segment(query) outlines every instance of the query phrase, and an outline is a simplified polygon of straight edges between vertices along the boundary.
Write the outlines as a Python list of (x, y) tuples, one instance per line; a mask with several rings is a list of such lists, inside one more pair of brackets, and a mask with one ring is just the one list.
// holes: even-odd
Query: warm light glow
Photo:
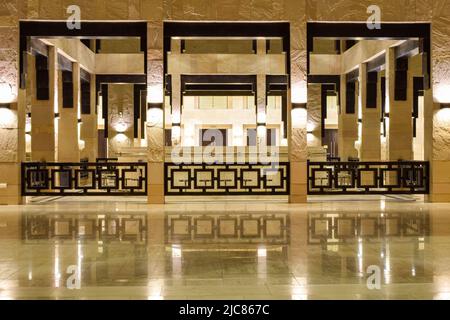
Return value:
[(281, 140), (281, 146), (283, 147), (287, 147), (288, 145), (288, 139), (284, 138)]
[(179, 141), (181, 137), (181, 127), (179, 126), (172, 126), (172, 140), (177, 141)]
[(436, 85), (434, 89), (434, 97), (436, 102), (441, 103), (450, 103), (450, 84), (438, 84), (440, 85)]
[(159, 108), (151, 108), (147, 110), (147, 125), (151, 127), (158, 126), (162, 126), (163, 124), (163, 110)]
[(267, 120), (267, 116), (265, 112), (259, 112), (257, 115), (257, 123), (264, 124), (265, 124)]
[(257, 134), (258, 138), (264, 138), (266, 136), (267, 130), (266, 126), (262, 125), (261, 125), (257, 127)]
[(292, 88), (291, 99), (292, 103), (307, 103), (307, 85), (305, 81), (301, 81), (303, 82), (292, 83)]
[(129, 139), (128, 138), (125, 134), (121, 133), (120, 133), (115, 136), (115, 140), (120, 143), (125, 142)]
[(267, 249), (265, 248), (258, 248), (258, 257), (267, 257)]
[(181, 115), (179, 111), (174, 111), (171, 115), (171, 120), (172, 124), (180, 124), (181, 122)]
[(306, 129), (307, 117), (307, 110), (302, 108), (296, 108), (291, 111), (292, 125), (293, 128), (300, 129)]
[(362, 128), (363, 130), (362, 124), (360, 121), (358, 124), (358, 141), (362, 141)]
[(17, 117), (14, 111), (11, 110), (6, 108), (0, 108), (0, 127), (5, 128), (16, 128), (17, 126)]
[(85, 149), (85, 142), (84, 140), (80, 140), (78, 142), (80, 152), (81, 151)]
[(163, 88), (162, 84), (152, 84), (148, 86), (147, 101), (149, 103), (162, 103), (164, 100), (163, 92)]
[(441, 109), (436, 112), (436, 120), (441, 123), (445, 126), (449, 124), (450, 124), (450, 109), (448, 108), (443, 108), (445, 109)]
[(182, 251), (181, 247), (174, 245), (172, 245), (172, 258), (181, 258), (182, 256)]
[(6, 83), (0, 83), (0, 103), (10, 103), (15, 101), (16, 97), (16, 96), (13, 92), (12, 86), (10, 84)]
[(124, 121), (123, 117), (123, 113), (121, 112), (119, 112), (119, 120), (113, 124), (114, 129), (119, 133), (123, 133), (126, 132), (129, 127), (127, 123)]
[(308, 121), (307, 124), (307, 132), (309, 133), (313, 133), (317, 128), (317, 126), (313, 123)]

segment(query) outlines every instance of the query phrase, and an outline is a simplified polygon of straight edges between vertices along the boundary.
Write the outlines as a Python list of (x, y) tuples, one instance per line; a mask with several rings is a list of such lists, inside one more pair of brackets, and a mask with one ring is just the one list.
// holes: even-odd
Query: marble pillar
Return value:
[(84, 143), (84, 147), (81, 151), (81, 158), (85, 158), (89, 159), (89, 162), (95, 162), (98, 154), (98, 123), (97, 125), (98, 117), (96, 111), (96, 88), (95, 75), (91, 75), (91, 80), (90, 84), (91, 88), (90, 95), (91, 93), (90, 102), (90, 114), (82, 114), (81, 117), (82, 121), (82, 125), (80, 134), (80, 138)]
[(257, 77), (257, 97), (256, 101), (257, 101), (256, 111), (257, 127), (257, 144), (259, 148), (263, 148), (267, 146), (267, 126), (266, 119), (267, 115), (266, 104), (266, 74), (258, 74)]
[(306, 108), (298, 108), (292, 109), (291, 98), (291, 91), (288, 89), (288, 137), (290, 169), (290, 190), (289, 203), (303, 203), (307, 202), (307, 184), (308, 183), (307, 174), (307, 112)]
[(322, 104), (321, 106), (322, 85), (320, 84), (313, 83), (308, 85), (308, 114), (307, 119), (308, 147), (322, 147)]
[(28, 79), (29, 89), (26, 93), (30, 96), (31, 106), (31, 138), (31, 155), (32, 161), (43, 162), (51, 162), (55, 161), (55, 134), (54, 125), (55, 83), (54, 79), (56, 71), (56, 51), (54, 47), (49, 47), (48, 63), (49, 81), (49, 100), (37, 100), (37, 94), (36, 71), (36, 60), (34, 56), (28, 54)]
[[(263, 148), (267, 146), (267, 107), (266, 84), (266, 74), (257, 74), (257, 86), (256, 109), (257, 131), (257, 141), (258, 147), (263, 147)], [(266, 39), (257, 39), (257, 49), (256, 53), (258, 58), (262, 58), (266, 55), (267, 51), (266, 44)]]
[(399, 101), (395, 99), (395, 79), (396, 68), (395, 49), (391, 47), (386, 53), (386, 79), (387, 101), (387, 111), (389, 114), (389, 124), (387, 127), (387, 159), (391, 161), (404, 160), (413, 160), (413, 139), (412, 112), (413, 80), (410, 71), (407, 72), (407, 99), (404, 101)]
[(73, 108), (63, 108), (62, 89), (62, 72), (59, 72), (59, 86), (61, 94), (59, 96), (59, 112), (60, 116), (58, 128), (58, 162), (79, 162), (80, 158), (79, 145), (79, 125), (78, 120), (79, 98), (79, 63), (72, 63), (73, 71), (72, 75), (73, 79)]
[(342, 161), (346, 161), (350, 158), (358, 158), (358, 152), (355, 147), (355, 143), (358, 139), (358, 119), (356, 107), (354, 113), (347, 113), (346, 103), (347, 93), (347, 89), (346, 76), (342, 74), (341, 79), (341, 86), (340, 99), (341, 103), (338, 121), (338, 140), (339, 156)]
[[(360, 125), (362, 126), (360, 141), (360, 161), (380, 161), (381, 157), (381, 147), (380, 124), (380, 118), (381, 116), (380, 105), (377, 98), (377, 103), (373, 106), (369, 106), (367, 103), (367, 83), (368, 81), (367, 64), (361, 64), (359, 67), (359, 88), (361, 108), (361, 119), (362, 121)], [(378, 75), (376, 75), (377, 85), (377, 96), (378, 94)]]
[[(174, 73), (171, 75), (172, 79), (172, 113), (171, 118), (172, 126), (172, 145), (177, 146), (181, 144), (181, 128), (180, 126), (179, 131), (173, 128), (174, 124), (181, 126), (182, 111), (182, 103), (181, 80), (181, 75), (178, 73)], [(181, 39), (171, 39), (171, 54), (181, 54)]]
[[(164, 111), (163, 107), (164, 103), (164, 78), (163, 55), (163, 39), (162, 10), (159, 12), (161, 16), (156, 15), (148, 25), (148, 40), (148, 66), (147, 70), (148, 78), (148, 94), (147, 101), (155, 106), (160, 104), (161, 108), (151, 108), (147, 111), (146, 134), (147, 145), (148, 177), (147, 183), (148, 191), (148, 204), (161, 204), (165, 203), (164, 188)], [(181, 103), (180, 96), (178, 93), (178, 105), (181, 111)], [(171, 49), (180, 52), (181, 48), (177, 50), (176, 45)], [(172, 86), (172, 94), (177, 94)], [(181, 93), (181, 87), (176, 91)], [(155, 13), (157, 11), (149, 10)], [(172, 82), (174, 78), (172, 74)]]

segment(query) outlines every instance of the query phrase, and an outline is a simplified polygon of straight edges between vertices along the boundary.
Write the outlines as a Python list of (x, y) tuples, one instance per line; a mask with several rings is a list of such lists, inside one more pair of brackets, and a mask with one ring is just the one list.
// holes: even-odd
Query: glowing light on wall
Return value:
[(7, 128), (15, 128), (17, 125), (17, 118), (16, 113), (9, 109), (5, 108), (0, 108), (0, 127)]
[(171, 120), (173, 124), (180, 124), (181, 122), (181, 115), (179, 111), (174, 111), (171, 116)]
[(450, 108), (443, 108), (445, 109), (441, 109), (436, 112), (436, 120), (440, 122), (443, 126), (447, 126), (450, 125)]
[(266, 113), (264, 112), (259, 112), (257, 115), (257, 123), (264, 124), (262, 123), (266, 123), (267, 117)]
[(292, 125), (293, 128), (300, 129), (306, 129), (307, 119), (307, 110), (303, 108), (296, 108), (291, 111)]
[(292, 85), (291, 99), (292, 103), (306, 103), (307, 101), (307, 83), (304, 81), (300, 82), (294, 83)]
[(181, 138), (181, 129), (180, 125), (173, 125), (172, 128), (172, 140), (176, 142), (179, 142)]
[(434, 97), (436, 102), (441, 103), (450, 103), (450, 84), (438, 84), (440, 85), (436, 85), (434, 89)]
[(147, 125), (150, 126), (162, 126), (163, 124), (163, 118), (164, 114), (162, 109), (158, 108), (149, 108), (147, 111)]
[(125, 122), (123, 118), (123, 113), (121, 112), (119, 112), (119, 120), (114, 125), (114, 129), (119, 133), (123, 133), (127, 131), (128, 127), (128, 126)]
[(265, 125), (258, 125), (257, 130), (257, 134), (258, 138), (262, 138), (266, 137), (267, 131), (267, 129)]
[(85, 142), (84, 140), (80, 140), (78, 142), (80, 152), (81, 151), (85, 149)]
[(15, 101), (17, 97), (14, 93), (11, 85), (7, 83), (3, 82), (4, 83), (0, 83), (0, 103), (11, 103)]
[(122, 143), (127, 141), (128, 139), (128, 138), (125, 134), (121, 133), (118, 133), (114, 138), (118, 143)]
[(147, 89), (147, 102), (150, 103), (162, 103), (164, 100), (163, 89), (163, 85), (161, 84), (151, 84), (153, 85), (149, 85)]

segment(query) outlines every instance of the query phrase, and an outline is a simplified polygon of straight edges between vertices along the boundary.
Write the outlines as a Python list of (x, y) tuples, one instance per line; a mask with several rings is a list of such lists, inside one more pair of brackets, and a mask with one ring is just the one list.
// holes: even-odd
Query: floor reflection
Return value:
[[(162, 210), (149, 212), (145, 210), (103, 210), (87, 212), (69, 206), (45, 206), (43, 210), (36, 210), (39, 206), (23, 207), (20, 212), (0, 210), (0, 298), (99, 298), (204, 299), (314, 299), (448, 298), (450, 290), (450, 256), (449, 221), (445, 208), (428, 205), (398, 205), (382, 210), (345, 209), (345, 202), (324, 207), (312, 205), (301, 208), (285, 207), (278, 210), (252, 211), (192, 210)], [(371, 265), (381, 269), (381, 290), (371, 290), (367, 288), (368, 269)], [(72, 291), (68, 281), (74, 274), (78, 276), (80, 289)]]

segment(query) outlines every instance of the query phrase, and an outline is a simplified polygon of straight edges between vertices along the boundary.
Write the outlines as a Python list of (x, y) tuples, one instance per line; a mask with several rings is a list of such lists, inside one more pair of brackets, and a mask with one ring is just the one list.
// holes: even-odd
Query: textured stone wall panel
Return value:
[(19, 8), (20, 19), (34, 19), (38, 17), (39, 15), (39, 0), (22, 0), (24, 1), (20, 1)]
[(437, 112), (434, 117), (433, 142), (433, 160), (450, 160), (450, 114), (449, 110), (444, 109)]
[(0, 153), (0, 162), (13, 162), (17, 161), (18, 157), (17, 153), (18, 143), (18, 133), (17, 129), (5, 128), (0, 128), (0, 150), (2, 150)]
[(160, 22), (150, 22), (149, 21), (147, 31), (148, 29), (147, 36), (147, 45), (148, 49), (160, 49), (160, 52), (163, 48), (163, 24)]
[(163, 61), (161, 60), (149, 60), (148, 63), (148, 73), (147, 77), (148, 81), (148, 85), (154, 85), (156, 84), (161, 86), (162, 89), (164, 71), (163, 68)]
[(307, 6), (308, 21), (358, 21), (362, 22), (367, 21), (369, 15), (367, 12), (367, 8), (371, 5), (377, 5), (381, 8), (382, 21), (415, 21), (416, 11), (416, 0), (337, 0), (333, 1), (325, 0), (306, 0)]
[(148, 162), (164, 162), (164, 131), (162, 128), (158, 127), (147, 126), (147, 139), (148, 149), (147, 147), (148, 155)]
[(307, 133), (306, 129), (300, 129), (294, 128), (292, 129), (291, 152), (291, 161), (305, 161), (307, 157)]
[(146, 20), (149, 21), (156, 21), (160, 22), (162, 21), (164, 16), (163, 13), (163, 0), (141, 0), (141, 18)]
[[(42, 19), (59, 19), (64, 18), (69, 16), (66, 12), (67, 8), (63, 6), (63, 0), (40, 0), (39, 3), (39, 18)], [(76, 4), (76, 1), (72, 1), (71, 5), (72, 4)]]

